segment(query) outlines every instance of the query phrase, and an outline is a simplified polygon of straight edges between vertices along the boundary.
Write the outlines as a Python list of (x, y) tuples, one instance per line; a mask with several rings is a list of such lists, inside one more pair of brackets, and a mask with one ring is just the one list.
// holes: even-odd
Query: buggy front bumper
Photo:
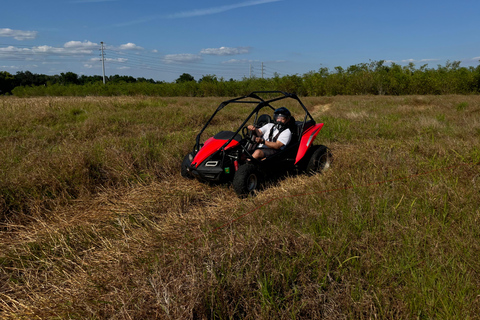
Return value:
[(204, 164), (202, 164), (196, 168), (192, 167), (188, 168), (188, 172), (194, 177), (199, 180), (206, 181), (218, 182), (222, 181), (226, 179), (230, 172), (230, 168), (225, 169), (220, 166), (207, 166)]

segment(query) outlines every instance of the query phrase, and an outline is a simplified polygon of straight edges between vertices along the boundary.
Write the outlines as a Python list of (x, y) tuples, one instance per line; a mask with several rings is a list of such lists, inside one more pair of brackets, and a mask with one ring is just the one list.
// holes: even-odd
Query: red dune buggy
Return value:
[[(195, 178), (204, 182), (232, 183), (234, 189), (239, 197), (244, 197), (254, 193), (266, 179), (282, 176), (290, 172), (303, 172), (311, 174), (325, 170), (330, 166), (332, 159), (331, 151), (325, 146), (312, 144), (324, 124), (322, 123), (317, 124), (296, 94), (287, 93), (279, 91), (256, 91), (247, 95), (222, 102), (201, 130), (197, 136), (193, 151), (186, 155), (181, 165), (181, 176), (188, 178)], [(289, 128), (292, 133), (292, 137), (288, 145), (274, 154), (261, 160), (253, 159), (252, 154), (256, 147), (255, 138), (247, 126), (252, 123), (258, 128), (272, 121), (271, 115), (284, 99), (292, 99), (296, 101)], [(235, 131), (221, 131), (201, 143), (201, 136), (218, 113), (226, 107), (239, 106), (239, 104), (252, 105), (252, 111)], [(294, 115), (300, 116), (304, 117), (295, 121)]]

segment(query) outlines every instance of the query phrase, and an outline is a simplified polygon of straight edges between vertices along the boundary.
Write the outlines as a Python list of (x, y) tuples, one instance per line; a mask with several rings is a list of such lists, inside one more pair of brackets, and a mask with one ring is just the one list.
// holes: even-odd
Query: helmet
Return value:
[(290, 111), (286, 108), (284, 107), (280, 107), (274, 111), (274, 119), (275, 123), (279, 123), (278, 120), (278, 118), (282, 117), (286, 119), (285, 124), (290, 119), (291, 115)]

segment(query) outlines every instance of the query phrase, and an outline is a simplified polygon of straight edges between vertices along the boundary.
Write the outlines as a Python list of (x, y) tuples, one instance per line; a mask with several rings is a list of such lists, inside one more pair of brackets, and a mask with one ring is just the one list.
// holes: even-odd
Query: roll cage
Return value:
[[(281, 91), (254, 91), (247, 95), (222, 102), (207, 121), (197, 136), (194, 148), (194, 152), (199, 150), (202, 146), (201, 142), (201, 137), (203, 133), (217, 114), (220, 111), (228, 105), (234, 103), (257, 105), (254, 108), (238, 128), (218, 151), (225, 151), (225, 149), (246, 125), (253, 116), (255, 116), (253, 123), (257, 123), (260, 110), (267, 107), (273, 111), (276, 109), (271, 104), (271, 103), (285, 99), (292, 99), (296, 100), (305, 112), (305, 115), (302, 122), (300, 132), (302, 132), (308, 120), (315, 122), (313, 118), (296, 94), (292, 93), (288, 93)], [(276, 97), (268, 99), (264, 99), (259, 95), (276, 95)], [(300, 136), (296, 136), (297, 140), (301, 138)]]

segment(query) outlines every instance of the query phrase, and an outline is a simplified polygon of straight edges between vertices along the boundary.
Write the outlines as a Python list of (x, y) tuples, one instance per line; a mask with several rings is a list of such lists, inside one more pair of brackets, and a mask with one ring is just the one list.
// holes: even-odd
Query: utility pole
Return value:
[(104, 44), (105, 43), (101, 42), (101, 52), (102, 62), (103, 78), (103, 84), (105, 84), (105, 67), (104, 50)]
[(262, 61), (261, 66), (261, 74), (263, 76), (261, 76), (263, 80), (264, 76), (264, 66)]

